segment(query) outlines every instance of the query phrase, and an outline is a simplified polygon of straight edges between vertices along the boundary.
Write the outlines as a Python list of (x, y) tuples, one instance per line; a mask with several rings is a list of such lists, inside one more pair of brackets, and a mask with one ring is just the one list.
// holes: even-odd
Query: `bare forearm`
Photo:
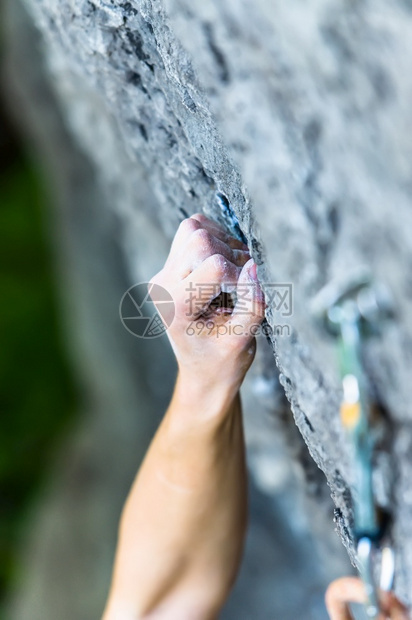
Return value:
[(155, 617), (172, 619), (175, 607), (177, 619), (183, 618), (201, 620), (213, 617), (224, 602), (235, 576), (241, 556), (246, 520), (246, 482), (242, 420), (237, 386), (201, 386), (180, 375), (172, 402), (153, 442), (131, 492), (123, 513), (113, 585), (105, 620), (117, 619), (109, 610), (120, 605), (133, 611), (135, 618), (144, 618), (156, 611)]
[[(166, 288), (174, 300), (174, 314), (167, 333), (176, 356), (180, 371), (173, 399), (134, 484), (123, 513), (112, 587), (104, 620), (213, 620), (221, 608), (234, 580), (240, 560), (246, 523), (246, 478), (243, 434), (239, 395), (240, 385), (253, 360), (256, 343), (251, 329), (262, 321), (265, 309), (264, 297), (257, 280), (256, 266), (250, 258), (247, 246), (231, 237), (215, 223), (198, 213), (180, 224), (164, 268), (150, 281), (149, 292), (156, 307), (162, 303), (161, 289)], [(214, 301), (229, 286), (237, 291), (230, 304), (222, 295), (222, 306)], [(187, 291), (196, 291), (194, 305)]]

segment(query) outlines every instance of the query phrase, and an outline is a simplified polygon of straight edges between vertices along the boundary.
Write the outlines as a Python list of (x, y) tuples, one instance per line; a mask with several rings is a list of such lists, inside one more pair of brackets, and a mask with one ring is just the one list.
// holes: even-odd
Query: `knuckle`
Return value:
[(227, 261), (223, 255), (219, 254), (213, 254), (210, 258), (210, 260), (211, 266), (214, 272), (218, 277), (222, 277), (226, 271)]
[(197, 220), (191, 218), (187, 218), (182, 221), (179, 226), (179, 230), (188, 233), (193, 232), (199, 229), (200, 223), (196, 221)]
[(194, 239), (195, 237), (196, 242), (200, 244), (207, 249), (211, 248), (213, 245), (213, 238), (211, 234), (205, 229), (203, 228), (198, 228), (193, 234)]
[(250, 255), (249, 252), (235, 247), (232, 247), (232, 253), (234, 258), (236, 262), (243, 265), (247, 263), (250, 259)]
[(205, 223), (209, 221), (207, 217), (202, 213), (196, 213), (191, 217), (194, 219), (198, 221), (199, 222)]

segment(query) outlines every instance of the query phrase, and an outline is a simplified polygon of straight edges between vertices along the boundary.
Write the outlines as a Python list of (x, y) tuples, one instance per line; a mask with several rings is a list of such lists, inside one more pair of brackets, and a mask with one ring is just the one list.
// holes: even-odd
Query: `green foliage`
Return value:
[(51, 257), (45, 233), (44, 201), (38, 179), (29, 164), (21, 155), (13, 153), (12, 161), (0, 168), (0, 387), (1, 426), (0, 431), (0, 597), (4, 596), (15, 574), (15, 552), (30, 502), (51, 462), (50, 456), (53, 447), (75, 411), (75, 398), (60, 336)]

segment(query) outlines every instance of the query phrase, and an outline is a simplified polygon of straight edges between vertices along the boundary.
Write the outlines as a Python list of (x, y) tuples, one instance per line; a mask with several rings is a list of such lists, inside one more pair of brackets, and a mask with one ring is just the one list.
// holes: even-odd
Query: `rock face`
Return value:
[[(269, 292), (271, 282), (293, 286), (293, 308), (288, 311), (274, 300), (268, 311), (268, 321), (277, 335), (272, 337), (277, 366), (296, 423), (316, 465), (324, 472), (336, 506), (335, 516), (341, 536), (353, 559), (351, 534), (353, 478), (348, 448), (338, 418), (340, 392), (334, 343), (317, 328), (310, 312), (310, 301), (327, 282), (366, 265), (377, 281), (385, 283), (396, 303), (396, 319), (368, 344), (365, 355), (367, 372), (379, 404), (387, 410), (389, 467), (378, 462), (377, 479), (381, 488), (390, 483), (397, 562), (397, 591), (409, 602), (412, 589), (412, 495), (410, 489), (412, 430), (409, 403), (409, 371), (412, 354), (411, 208), (412, 148), (408, 130), (412, 125), (412, 75), (409, 68), (412, 57), (412, 4), (407, 0), (350, 2), (324, 0), (275, 3), (264, 0), (129, 0), (23, 0), (40, 33), (51, 86), (70, 137), (93, 167), (102, 202), (89, 215), (117, 248), (129, 282), (141, 281), (158, 262), (184, 213), (204, 212), (231, 228), (235, 213), (259, 268), (259, 276)], [(263, 354), (250, 392), (259, 401), (281, 399), (274, 385), (277, 372)], [(259, 457), (267, 448), (255, 419), (248, 422), (252, 467), (264, 487), (267, 477)], [(325, 505), (326, 489), (294, 434), (292, 442), (312, 475)], [(146, 235), (153, 235), (153, 246), (135, 244)], [(81, 238), (81, 222), (73, 237)]]

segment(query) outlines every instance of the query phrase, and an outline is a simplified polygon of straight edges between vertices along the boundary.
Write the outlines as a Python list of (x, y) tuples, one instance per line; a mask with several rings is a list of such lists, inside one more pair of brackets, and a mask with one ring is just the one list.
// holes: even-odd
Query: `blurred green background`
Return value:
[(2, 415), (0, 438), (0, 604), (19, 574), (16, 553), (27, 523), (30, 509), (40, 489), (57, 443), (68, 429), (76, 410), (74, 386), (64, 348), (64, 341), (58, 315), (58, 306), (50, 243), (47, 234), (47, 203), (40, 175), (25, 152), (0, 102), (0, 285), (1, 295), (0, 318), (0, 408)]

